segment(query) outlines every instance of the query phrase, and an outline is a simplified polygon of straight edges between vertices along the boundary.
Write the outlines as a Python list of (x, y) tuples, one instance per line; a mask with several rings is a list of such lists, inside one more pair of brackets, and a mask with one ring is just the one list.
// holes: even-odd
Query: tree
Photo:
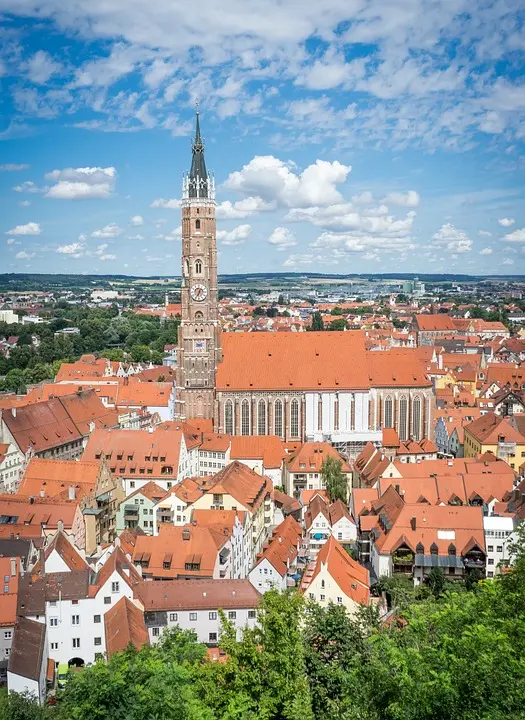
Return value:
[(320, 331), (324, 330), (324, 326), (322, 317), (321, 312), (317, 311), (312, 314), (311, 331)]
[(346, 504), (348, 495), (348, 481), (346, 476), (342, 471), (342, 460), (327, 455), (323, 462), (321, 470), (321, 476), (322, 482), (328, 493), (332, 502), (340, 498)]
[(334, 316), (342, 316), (344, 313), (343, 309), (341, 307), (337, 306), (333, 307), (330, 314)]
[(434, 596), (436, 598), (440, 597), (444, 589), (445, 585), (445, 577), (443, 569), (436, 567), (432, 567), (426, 579), (426, 583)]
[(332, 321), (329, 326), (328, 329), (332, 331), (339, 331), (346, 330), (348, 326), (347, 320), (343, 318), (339, 318), (337, 319)]

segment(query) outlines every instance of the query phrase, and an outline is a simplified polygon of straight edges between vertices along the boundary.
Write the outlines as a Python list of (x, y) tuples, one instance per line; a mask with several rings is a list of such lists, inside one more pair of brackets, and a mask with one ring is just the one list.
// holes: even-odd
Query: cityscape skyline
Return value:
[(525, 266), (524, 137), (520, 124), (525, 112), (524, 86), (520, 74), (524, 51), (520, 33), (523, 17), (502, 1), (487, 1), (470, 17), (463, 3), (389, 3), (389, 7), (358, 0), (349, 5), (334, 0), (299, 17), (293, 3), (264, 10), (252, 2), (240, 13), (234, 3), (225, 9), (223, 19), (209, 2), (179, 25), (182, 3), (160, 4), (156, 16), (144, 18), (136, 7), (104, 13), (102, 4), (77, 2), (66, 12), (53, 0), (39, 14), (32, 0), (23, 4), (2, 0), (0, 160), (0, 263), (6, 272), (43, 272), (148, 275), (179, 275), (181, 175), (189, 170), (194, 102), (199, 97), (208, 166), (216, 177), (219, 274), (259, 272), (416, 273), (520, 274)]

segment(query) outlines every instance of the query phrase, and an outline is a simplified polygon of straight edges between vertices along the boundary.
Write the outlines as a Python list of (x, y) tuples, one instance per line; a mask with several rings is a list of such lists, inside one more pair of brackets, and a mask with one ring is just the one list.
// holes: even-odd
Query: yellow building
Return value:
[(492, 413), (488, 413), (464, 427), (464, 454), (466, 458), (473, 457), (486, 452), (490, 452), (510, 465), (515, 471), (525, 462), (525, 415), (519, 415), (508, 417), (502, 417)]

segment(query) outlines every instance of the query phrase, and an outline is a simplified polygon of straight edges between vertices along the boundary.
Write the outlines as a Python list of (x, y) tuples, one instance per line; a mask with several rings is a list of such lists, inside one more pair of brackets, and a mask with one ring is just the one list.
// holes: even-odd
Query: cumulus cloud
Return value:
[(265, 202), (261, 197), (248, 197), (233, 203), (229, 201), (224, 201), (217, 206), (216, 211), (216, 215), (217, 219), (243, 219), (259, 212), (268, 211), (272, 210), (276, 208), (276, 204), (271, 202)]
[(525, 243), (525, 228), (521, 228), (516, 230), (511, 233), (505, 235), (502, 239), (506, 242), (513, 243)]
[(27, 260), (32, 259), (35, 255), (35, 253), (29, 253), (26, 251), (22, 250), (17, 253), (15, 257), (19, 260)]
[(344, 165), (337, 161), (331, 162), (319, 160), (306, 168), (299, 174), (294, 172), (288, 164), (273, 156), (256, 156), (239, 171), (231, 173), (224, 184), (224, 188), (242, 193), (250, 197), (256, 196), (262, 198), (265, 202), (287, 207), (306, 207), (314, 205), (325, 206), (336, 203), (342, 199), (337, 186), (345, 182), (352, 166)]
[(490, 247), (485, 247), (487, 248), (483, 248), (480, 252), (480, 255), (490, 255), (493, 253), (493, 249)]
[(130, 224), (134, 227), (139, 227), (143, 225), (144, 224), (144, 220), (142, 216), (138, 215), (130, 217)]
[(432, 245), (445, 249), (454, 253), (464, 253), (472, 250), (473, 242), (463, 230), (456, 228), (452, 223), (446, 223), (432, 236)]
[(252, 229), (250, 224), (243, 224), (245, 225), (240, 225), (230, 231), (226, 231), (222, 230), (217, 232), (217, 239), (224, 245), (233, 246), (243, 244), (250, 234)]
[(57, 62), (45, 51), (39, 50), (27, 61), (25, 68), (28, 76), (31, 81), (36, 84), (45, 84), (51, 77), (59, 72), (62, 68), (61, 64)]
[(13, 187), (14, 192), (17, 192), (37, 193), (41, 191), (39, 187), (35, 183), (31, 181), (25, 181)]
[(511, 258), (507, 258), (503, 260), (501, 264), (504, 265), (512, 265), (514, 264), (514, 260), (510, 259)]
[(127, 236), (128, 241), (129, 240), (144, 240), (144, 236), (143, 236), (139, 234), (135, 234), (137, 235)]
[(498, 223), (503, 227), (511, 227), (515, 222), (516, 221), (512, 218), (504, 218), (498, 219)]
[(386, 195), (382, 202), (390, 204), (408, 207), (417, 207), (420, 202), (420, 196), (415, 190), (410, 190), (405, 193), (399, 192), (392, 192)]
[(275, 228), (272, 232), (267, 241), (271, 244), (278, 247), (276, 249), (283, 251), (287, 248), (297, 245), (297, 240), (294, 233), (289, 229), (281, 226)]
[(28, 224), (15, 226), (14, 228), (6, 232), (6, 234), (11, 235), (40, 235), (42, 231), (39, 223), (29, 222)]
[(55, 170), (45, 175), (46, 179), (54, 183), (47, 191), (45, 196), (54, 199), (74, 200), (79, 199), (106, 199), (113, 196), (117, 175), (115, 167), (86, 167), (84, 168), (68, 168), (61, 170)]
[(7, 245), (9, 246), (15, 244), (16, 241), (15, 238), (8, 238), (7, 241)]
[(15, 164), (9, 163), (7, 164), (0, 164), (0, 172), (4, 172), (19, 171), (27, 169), (30, 167), (28, 164)]
[(163, 239), (169, 241), (180, 240), (182, 236), (182, 226), (178, 226), (178, 227), (174, 229), (168, 233), (164, 235), (158, 235), (156, 239)]
[(177, 199), (168, 199), (160, 198), (153, 201), (150, 205), (150, 207), (154, 208), (158, 208), (179, 209), (181, 206), (181, 200)]
[(110, 223), (102, 228), (91, 233), (91, 237), (100, 239), (113, 238), (117, 237), (123, 233), (123, 229), (119, 227), (116, 223)]
[(108, 244), (100, 244), (95, 251), (95, 254), (99, 260), (104, 261), (109, 261), (116, 260), (117, 256), (111, 253), (107, 253)]
[(56, 251), (57, 253), (69, 256), (75, 259), (77, 259), (83, 256), (87, 247), (84, 243), (76, 242), (73, 243), (64, 245), (57, 247)]
[(488, 231), (482, 230), (481, 229), (478, 233), (479, 236), (484, 237), (492, 237), (492, 233)]

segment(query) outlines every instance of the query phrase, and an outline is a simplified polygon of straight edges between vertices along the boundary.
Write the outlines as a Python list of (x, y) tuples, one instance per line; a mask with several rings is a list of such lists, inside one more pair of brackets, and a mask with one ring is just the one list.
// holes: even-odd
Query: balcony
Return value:
[(129, 505), (129, 504), (124, 506), (124, 518), (126, 519), (137, 520), (139, 515), (139, 507), (135, 505)]

